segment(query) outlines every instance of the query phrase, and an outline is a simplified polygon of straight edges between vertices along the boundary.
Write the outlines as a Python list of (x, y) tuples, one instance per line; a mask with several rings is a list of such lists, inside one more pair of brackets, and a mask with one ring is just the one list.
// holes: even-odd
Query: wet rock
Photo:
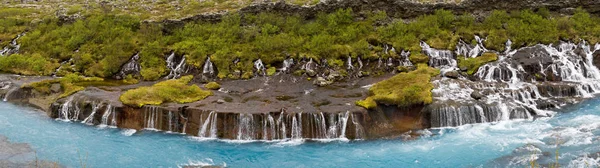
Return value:
[(342, 78), (341, 73), (340, 75), (339, 71), (330, 71), (329, 75), (327, 75), (327, 80), (333, 81), (338, 80)]
[(216, 102), (216, 103), (221, 104), (225, 103), (226, 101), (223, 99), (218, 99)]
[(445, 73), (444, 72), (444, 76), (449, 78), (456, 79), (461, 75), (456, 71), (449, 71)]
[(479, 100), (483, 98), (484, 97), (485, 97), (484, 95), (476, 91), (472, 92), (470, 96), (474, 99)]
[(318, 85), (316, 86), (321, 86), (321, 87), (329, 85), (333, 83), (333, 81), (329, 80), (326, 79), (322, 77), (318, 77), (314, 82), (313, 84)]
[(57, 93), (61, 91), (61, 85), (59, 83), (55, 83), (51, 85), (50, 89), (52, 92), (53, 93)]
[(314, 77), (318, 74), (317, 73), (315, 70), (309, 69), (311, 70), (306, 70), (306, 74), (310, 77)]

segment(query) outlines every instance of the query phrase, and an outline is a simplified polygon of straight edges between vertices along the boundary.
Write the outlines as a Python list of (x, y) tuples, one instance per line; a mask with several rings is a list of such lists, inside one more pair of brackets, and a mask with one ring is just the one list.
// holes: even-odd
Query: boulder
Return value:
[(333, 83), (333, 81), (332, 80), (328, 80), (322, 77), (319, 77), (312, 83), (318, 86), (322, 86), (321, 87), (329, 85)]
[(456, 79), (461, 75), (457, 72), (459, 71), (447, 71), (449, 72), (445, 72), (444, 75), (446, 77), (454, 79)]

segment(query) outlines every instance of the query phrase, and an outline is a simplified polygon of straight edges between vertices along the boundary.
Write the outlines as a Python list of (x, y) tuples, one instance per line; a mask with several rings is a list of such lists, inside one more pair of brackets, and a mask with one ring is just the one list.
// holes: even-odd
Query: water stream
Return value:
[[(79, 167), (79, 156), (88, 155), (86, 164), (93, 167), (173, 167), (191, 164), (196, 165), (225, 165), (233, 167), (286, 167), (290, 165), (301, 167), (337, 167), (343, 165), (351, 165), (355, 167), (417, 167), (495, 167), (524, 167), (528, 165), (531, 158), (539, 158), (537, 162), (541, 164), (554, 163), (554, 154), (556, 150), (557, 138), (559, 143), (560, 162), (562, 166), (580, 167), (582, 165), (598, 166), (600, 160), (591, 156), (600, 152), (600, 99), (592, 99), (573, 107), (563, 108), (563, 112), (552, 117), (533, 120), (504, 121), (422, 131), (423, 136), (417, 140), (405, 141), (398, 139), (363, 141), (336, 141), (325, 143), (317, 141), (281, 141), (242, 143), (231, 140), (200, 140), (182, 135), (151, 131), (137, 131), (100, 127), (92, 127), (78, 123), (57, 121), (34, 109), (0, 102), (0, 135), (6, 136), (13, 142), (29, 143), (41, 159), (56, 161), (68, 167)], [(208, 125), (205, 129), (205, 136), (210, 136), (211, 131)]]

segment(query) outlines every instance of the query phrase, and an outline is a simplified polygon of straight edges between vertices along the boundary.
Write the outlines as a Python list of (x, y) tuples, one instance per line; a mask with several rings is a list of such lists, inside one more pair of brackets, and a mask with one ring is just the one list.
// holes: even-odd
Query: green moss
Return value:
[(411, 52), (413, 53), (409, 56), (409, 60), (414, 64), (427, 64), (429, 60), (429, 57), (419, 52)]
[(187, 85), (193, 78), (193, 76), (184, 76), (179, 79), (163, 81), (149, 87), (142, 87), (130, 90), (129, 90), (121, 95), (120, 99), (124, 104), (133, 106), (138, 107), (145, 105), (157, 105), (161, 104), (165, 102), (186, 103), (197, 101), (201, 100), (214, 94), (210, 91), (206, 91), (195, 85)]
[(496, 53), (486, 52), (481, 55), (481, 56), (473, 58), (469, 58), (465, 59), (464, 57), (459, 57), (458, 62), (458, 66), (462, 69), (467, 69), (467, 73), (472, 76), (478, 70), (480, 66), (484, 65), (487, 63), (495, 61), (499, 58), (498, 57)]
[(439, 74), (439, 70), (429, 67), (424, 64), (419, 64), (417, 70), (406, 73), (401, 73), (389, 79), (376, 83), (369, 90), (371, 95), (362, 103), (366, 103), (368, 99), (371, 99), (379, 104), (380, 103), (391, 105), (408, 106), (427, 104), (432, 103), (432, 95), (431, 91), (434, 86), (430, 83), (431, 77)]
[(276, 72), (276, 68), (275, 67), (271, 67), (267, 69), (266, 72), (268, 76), (271, 76), (275, 74)]
[(367, 109), (373, 109), (377, 107), (377, 103), (374, 101), (372, 97), (367, 97), (366, 99), (357, 101), (355, 103), (356, 105)]
[(216, 82), (210, 82), (208, 83), (203, 86), (207, 89), (213, 90), (217, 90), (221, 88), (221, 86)]
[(69, 74), (62, 78), (31, 83), (23, 86), (23, 88), (31, 88), (41, 93), (46, 94), (51, 93), (50, 87), (54, 84), (60, 84), (62, 92), (58, 97), (61, 98), (69, 96), (79, 91), (84, 90), (88, 83), (92, 83), (101, 82), (105, 80), (101, 78), (91, 77), (85, 77), (79, 76), (75, 74)]
[(125, 79), (122, 80), (123, 83), (128, 84), (136, 84), (140, 82), (136, 79), (130, 74), (131, 75), (127, 75)]

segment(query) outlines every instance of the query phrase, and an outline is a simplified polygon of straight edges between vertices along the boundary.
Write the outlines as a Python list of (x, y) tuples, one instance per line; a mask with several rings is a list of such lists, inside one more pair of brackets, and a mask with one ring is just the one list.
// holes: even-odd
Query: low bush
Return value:
[(166, 102), (185, 103), (193, 102), (201, 100), (213, 94), (211, 91), (202, 90), (199, 86), (195, 85), (187, 85), (193, 78), (193, 76), (185, 76), (177, 79), (163, 81), (148, 87), (142, 87), (130, 90), (127, 91), (120, 96), (120, 100), (125, 104), (137, 107), (141, 107), (145, 105), (159, 105)]

